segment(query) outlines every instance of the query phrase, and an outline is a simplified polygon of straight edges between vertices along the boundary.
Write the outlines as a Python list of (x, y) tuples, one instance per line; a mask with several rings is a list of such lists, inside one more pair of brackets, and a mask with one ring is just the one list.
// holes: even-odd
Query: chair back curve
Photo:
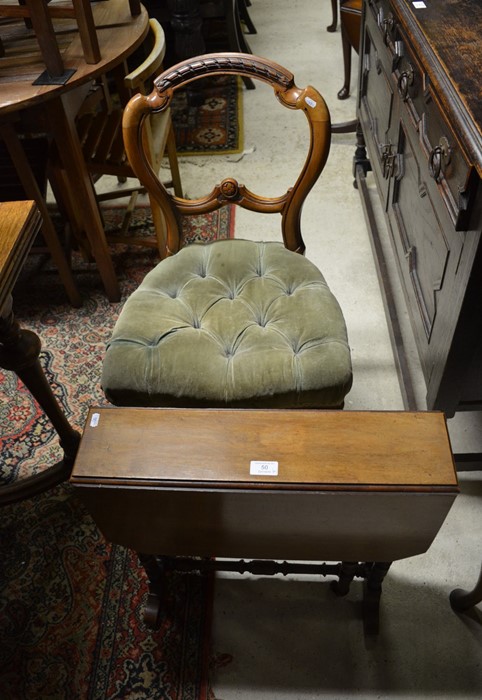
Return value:
[[(155, 79), (153, 91), (148, 95), (137, 94), (128, 103), (123, 116), (123, 133), (126, 152), (135, 174), (162, 209), (167, 227), (165, 257), (175, 254), (180, 248), (180, 221), (182, 215), (209, 213), (229, 204), (235, 204), (252, 211), (263, 213), (280, 213), (283, 241), (286, 249), (304, 254), (305, 246), (302, 238), (300, 224), (303, 202), (324, 168), (330, 148), (331, 128), (329, 111), (321, 94), (314, 87), (297, 88), (292, 73), (281, 66), (267, 59), (248, 54), (227, 52), (203, 55), (183, 61), (165, 71)], [(200, 198), (189, 200), (170, 194), (159, 180), (150, 164), (148, 155), (144, 149), (143, 126), (149, 114), (162, 112), (168, 109), (175, 91), (187, 84), (205, 77), (225, 74), (248, 76), (271, 85), (279, 102), (288, 109), (303, 111), (307, 119), (310, 133), (310, 144), (304, 164), (295, 184), (284, 193), (276, 197), (267, 197), (256, 194), (232, 177), (227, 177), (214, 187), (210, 193)]]

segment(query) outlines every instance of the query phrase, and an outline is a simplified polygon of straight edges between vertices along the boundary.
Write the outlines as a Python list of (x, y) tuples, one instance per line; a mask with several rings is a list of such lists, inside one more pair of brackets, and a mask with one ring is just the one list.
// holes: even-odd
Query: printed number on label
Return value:
[(274, 476), (278, 475), (278, 461), (268, 461), (252, 460), (250, 463), (250, 474), (255, 475)]

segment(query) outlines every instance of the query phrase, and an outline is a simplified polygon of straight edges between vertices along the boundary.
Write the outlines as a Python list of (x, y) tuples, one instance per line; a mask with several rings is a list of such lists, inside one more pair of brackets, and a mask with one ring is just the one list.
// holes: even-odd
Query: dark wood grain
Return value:
[(482, 250), (482, 125), (480, 72), (482, 65), (482, 4), (477, 0), (452, 1), (432, 0), (419, 10), (406, 0), (364, 0), (360, 70), (358, 114), (376, 184), (386, 216), (388, 231), (405, 297), (427, 387), (426, 399), (428, 408), (444, 410), (450, 417), (458, 410), (473, 410), (482, 408)]
[[(158, 554), (268, 558), (304, 560), (385, 561), (421, 553), (428, 547), (444, 519), (458, 490), (444, 417), (438, 413), (247, 410), (94, 408), (90, 411), (71, 480), (87, 504), (100, 528), (109, 539), (147, 554)], [(250, 473), (250, 460), (278, 462), (278, 474), (258, 476)]]
[(422, 41), (428, 60), (424, 63), (427, 74), (432, 82), (452, 123), (463, 133), (480, 178), (482, 175), (482, 3), (478, 0), (431, 0), (423, 10), (415, 10), (410, 0), (394, 0), (394, 6), (399, 12), (398, 18), (402, 26), (406, 28), (415, 43)]

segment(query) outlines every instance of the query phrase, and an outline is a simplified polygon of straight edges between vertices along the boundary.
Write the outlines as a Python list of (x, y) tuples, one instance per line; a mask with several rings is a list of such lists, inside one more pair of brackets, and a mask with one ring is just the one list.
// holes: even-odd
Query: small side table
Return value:
[(12, 312), (12, 290), (40, 226), (41, 220), (39, 211), (34, 201), (0, 203), (1, 234), (0, 239), (0, 367), (15, 372), (32, 394), (50, 419), (59, 437), (64, 456), (61, 461), (39, 473), (8, 486), (0, 487), (0, 505), (15, 502), (39, 493), (63, 481), (69, 477), (81, 436), (70, 425), (54, 395), (39, 362), (41, 343), (37, 335), (31, 331), (21, 329)]
[(332, 588), (337, 596), (346, 595), (355, 576), (364, 579), (363, 616), (365, 633), (377, 634), (382, 583), (392, 561), (425, 553), (438, 532), (459, 490), (444, 415), (436, 412), (412, 412), (374, 411), (136, 408), (90, 408), (71, 480), (106, 539), (136, 551), (149, 579), (150, 589), (144, 619), (149, 626), (158, 627), (163, 604), (164, 574), (175, 569), (187, 572), (227, 571), (263, 575), (283, 573), (336, 575)]

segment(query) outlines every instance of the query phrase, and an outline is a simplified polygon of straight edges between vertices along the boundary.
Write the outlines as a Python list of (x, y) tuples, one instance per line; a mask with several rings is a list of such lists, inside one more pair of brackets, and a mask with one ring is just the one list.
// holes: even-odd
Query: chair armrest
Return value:
[(149, 21), (151, 38), (153, 41), (153, 46), (147, 58), (135, 69), (125, 76), (124, 81), (125, 86), (131, 89), (136, 89), (146, 81), (149, 77), (155, 77), (155, 70), (160, 67), (164, 58), (166, 48), (165, 35), (161, 25), (157, 20), (151, 18)]

